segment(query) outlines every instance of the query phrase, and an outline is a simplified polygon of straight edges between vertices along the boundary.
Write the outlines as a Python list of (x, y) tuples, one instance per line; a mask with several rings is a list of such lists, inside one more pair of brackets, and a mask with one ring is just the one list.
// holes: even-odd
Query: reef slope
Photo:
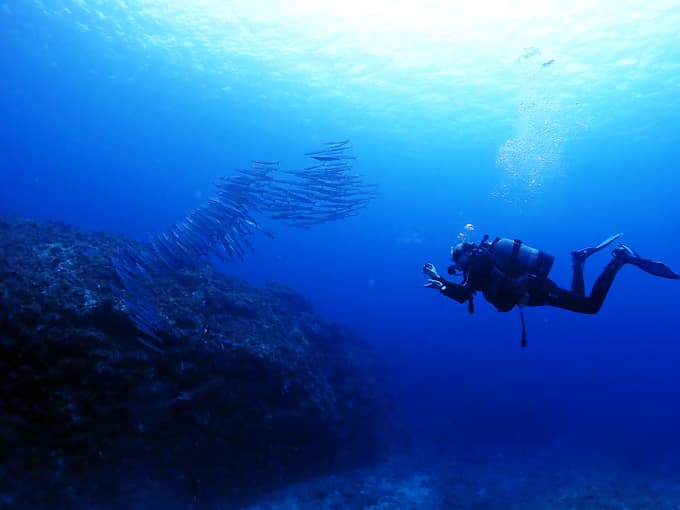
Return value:
[(129, 316), (126, 303), (111, 287), (120, 284), (110, 258), (122, 247), (135, 246), (128, 240), (105, 233), (83, 232), (67, 225), (0, 217), (0, 495), (5, 506), (86, 508), (130, 507), (146, 493), (167, 496), (167, 508), (184, 508), (195, 499), (205, 501), (239, 496), (311, 473), (364, 461), (377, 454), (385, 443), (386, 399), (377, 382), (377, 362), (366, 345), (342, 328), (320, 319), (303, 297), (278, 284), (256, 289), (243, 281), (226, 276), (207, 263), (160, 276), (154, 283), (155, 304), (164, 324), (161, 353), (145, 345)]

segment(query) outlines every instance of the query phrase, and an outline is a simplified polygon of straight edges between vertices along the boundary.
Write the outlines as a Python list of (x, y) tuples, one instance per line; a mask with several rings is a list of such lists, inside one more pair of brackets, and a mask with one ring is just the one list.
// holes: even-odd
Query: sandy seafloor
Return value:
[(505, 455), (498, 451), (493, 457), (459, 460), (453, 459), (434, 462), (430, 458), (421, 462), (397, 457), (385, 462), (358, 470), (304, 481), (286, 487), (251, 505), (242, 507), (248, 510), (402, 509), (548, 509), (552, 510), (589, 509), (645, 509), (680, 510), (680, 480), (677, 476), (639, 473), (614, 465), (582, 465), (572, 462), (559, 467), (551, 467), (539, 460)]

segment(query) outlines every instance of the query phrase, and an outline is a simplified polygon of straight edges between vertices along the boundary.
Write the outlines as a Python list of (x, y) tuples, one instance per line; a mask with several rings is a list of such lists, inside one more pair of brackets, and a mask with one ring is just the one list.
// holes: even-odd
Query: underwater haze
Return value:
[[(565, 288), (571, 285), (571, 253), (622, 231), (621, 241), (643, 255), (680, 271), (680, 4), (676, 1), (498, 1), (494, 2), (249, 0), (0, 0), (0, 214), (65, 222), (87, 230), (106, 231), (144, 240), (165, 230), (211, 198), (218, 180), (257, 160), (280, 161), (283, 168), (307, 166), (305, 154), (330, 141), (350, 139), (355, 171), (379, 188), (377, 196), (357, 215), (305, 229), (272, 224), (273, 238), (253, 237), (254, 250), (243, 261), (219, 265), (224, 271), (258, 285), (280, 281), (306, 296), (320, 315), (353, 328), (375, 348), (389, 369), (396, 421), (403, 430), (419, 476), (442, 480), (441, 471), (484, 472), (488, 480), (471, 489), (469, 499), (444, 508), (522, 508), (523, 496), (507, 506), (508, 491), (532, 495), (531, 508), (563, 508), (536, 498), (536, 491), (550, 494), (550, 484), (527, 475), (522, 480), (494, 477), (494, 462), (512, 473), (579, 473), (583, 494), (607, 495), (609, 504), (564, 497), (564, 508), (652, 508), (650, 500), (635, 500), (637, 486), (656, 495), (655, 482), (670, 488), (652, 504), (658, 509), (680, 506), (680, 282), (652, 276), (629, 264), (621, 270), (599, 314), (585, 315), (547, 307), (525, 308), (528, 346), (522, 349), (519, 313), (500, 313), (478, 295), (475, 313), (424, 286), (423, 264), (432, 261), (443, 275), (451, 263), (449, 249), (462, 239), (480, 242), (483, 235), (517, 238), (556, 257), (550, 277)], [(586, 265), (586, 291), (610, 258), (611, 247), (590, 257)], [(629, 500), (614, 499), (616, 483), (628, 488)]]

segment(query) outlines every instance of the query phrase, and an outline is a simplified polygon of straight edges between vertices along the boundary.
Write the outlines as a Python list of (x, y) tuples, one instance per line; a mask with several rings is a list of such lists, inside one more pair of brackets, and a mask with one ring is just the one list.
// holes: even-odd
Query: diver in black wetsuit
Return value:
[[(680, 276), (661, 263), (642, 258), (627, 246), (621, 245), (612, 252), (613, 259), (608, 263), (594, 284), (590, 296), (586, 296), (583, 272), (584, 263), (588, 257), (613, 243), (622, 234), (616, 234), (594, 247), (589, 247), (572, 252), (573, 274), (571, 291), (560, 287), (547, 276), (554, 260), (552, 256), (528, 246), (517, 240), (497, 238), (489, 243), (487, 235), (478, 245), (468, 242), (460, 243), (451, 250), (453, 265), (449, 267), (448, 272), (455, 275), (458, 271), (462, 272), (463, 282), (459, 284), (448, 281), (441, 277), (432, 263), (425, 264), (423, 271), (429, 278), (425, 287), (438, 289), (441, 293), (461, 303), (467, 302), (470, 313), (474, 312), (473, 295), (480, 290), (486, 299), (500, 311), (509, 311), (517, 305), (522, 312), (522, 306), (534, 306), (549, 305), (580, 313), (595, 314), (601, 307), (618, 271), (626, 264), (632, 264), (654, 275), (679, 280)], [(522, 314), (522, 346), (526, 345), (524, 319)]]

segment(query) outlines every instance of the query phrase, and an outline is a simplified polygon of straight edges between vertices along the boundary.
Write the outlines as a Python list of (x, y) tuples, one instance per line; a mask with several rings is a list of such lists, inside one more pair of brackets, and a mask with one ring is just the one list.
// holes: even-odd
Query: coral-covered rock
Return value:
[(375, 382), (377, 366), (368, 348), (341, 328), (322, 321), (303, 298), (287, 288), (272, 284), (259, 289), (224, 275), (207, 263), (163, 274), (152, 285), (163, 327), (161, 352), (148, 347), (129, 316), (126, 301), (111, 289), (120, 282), (110, 258), (123, 246), (136, 246), (128, 241), (108, 234), (83, 232), (62, 224), (0, 218), (0, 504), (34, 509), (51, 506), (104, 508), (128, 506), (144, 492), (171, 494), (181, 509), (195, 497), (207, 500), (254, 490), (310, 472), (371, 457), (385, 444), (386, 399)]

